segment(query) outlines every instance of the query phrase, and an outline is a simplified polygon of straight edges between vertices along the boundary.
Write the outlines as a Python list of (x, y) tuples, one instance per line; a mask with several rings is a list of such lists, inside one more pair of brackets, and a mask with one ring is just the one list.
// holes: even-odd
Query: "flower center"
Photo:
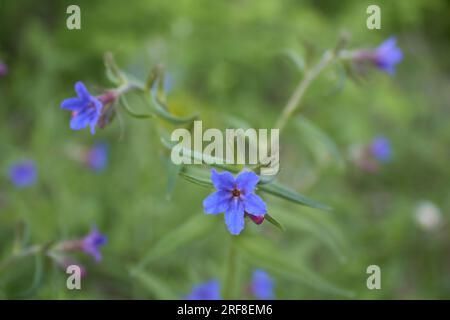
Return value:
[(233, 197), (239, 197), (241, 193), (240, 190), (236, 189), (233, 189), (232, 192)]

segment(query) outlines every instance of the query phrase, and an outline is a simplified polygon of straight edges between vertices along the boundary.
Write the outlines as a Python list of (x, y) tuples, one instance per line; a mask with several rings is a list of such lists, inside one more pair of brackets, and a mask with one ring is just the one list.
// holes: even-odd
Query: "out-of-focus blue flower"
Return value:
[(90, 233), (83, 238), (81, 244), (81, 249), (86, 253), (94, 257), (97, 262), (101, 261), (102, 258), (100, 250), (100, 246), (102, 246), (106, 244), (107, 240), (106, 236), (103, 235), (99, 233), (96, 227), (93, 227)]
[(215, 280), (211, 280), (211, 281), (194, 286), (191, 292), (186, 298), (188, 300), (221, 300), (220, 288), (220, 284), (219, 281)]
[(274, 280), (264, 271), (258, 269), (254, 271), (250, 287), (252, 294), (259, 299), (265, 300), (270, 299), (274, 299), (274, 295), (273, 291), (274, 285)]
[(387, 138), (383, 137), (377, 137), (372, 141), (371, 146), (371, 150), (372, 154), (375, 158), (376, 159), (381, 162), (386, 162), (390, 161), (392, 156), (392, 152), (390, 144), (390, 142)]
[(2, 77), (8, 74), (8, 67), (4, 62), (0, 61), (0, 77)]
[(109, 149), (107, 144), (105, 143), (96, 143), (93, 147), (88, 150), (86, 156), (86, 163), (88, 167), (95, 171), (99, 172), (105, 169), (108, 163), (108, 159)]
[(72, 111), (72, 118), (70, 124), (70, 128), (74, 130), (79, 130), (84, 128), (89, 125), (91, 130), (91, 134), (95, 134), (95, 129), (98, 121), (101, 115), (103, 105), (101, 101), (94, 96), (90, 94), (83, 83), (80, 81), (75, 84), (75, 90), (78, 96), (77, 98), (69, 98), (64, 100), (61, 104), (61, 108), (66, 109)]
[(391, 37), (383, 42), (375, 51), (375, 63), (377, 67), (390, 74), (395, 74), (395, 65), (401, 62), (403, 58), (403, 54), (400, 48), (396, 44), (396, 37)]
[(229, 172), (218, 173), (215, 169), (211, 169), (211, 179), (215, 187), (218, 191), (214, 192), (204, 199), (203, 204), (205, 213), (210, 214), (217, 214), (225, 212), (225, 222), (230, 233), (234, 235), (238, 235), (243, 230), (245, 222), (244, 215), (246, 213), (256, 216), (263, 216), (267, 212), (266, 205), (262, 199), (254, 193), (254, 189), (259, 181), (259, 177), (254, 172), (248, 171), (241, 172), (236, 178)]
[(36, 183), (37, 177), (37, 169), (34, 161), (30, 160), (25, 160), (20, 162), (19, 162), (12, 165), (9, 170), (9, 175), (12, 182), (16, 187), (21, 188), (27, 187), (32, 185)]

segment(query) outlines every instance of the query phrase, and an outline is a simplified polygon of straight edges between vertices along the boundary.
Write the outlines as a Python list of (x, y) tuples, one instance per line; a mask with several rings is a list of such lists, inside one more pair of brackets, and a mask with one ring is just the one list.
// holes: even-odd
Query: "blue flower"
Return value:
[(392, 155), (392, 151), (391, 149), (390, 142), (387, 138), (383, 137), (376, 137), (372, 142), (370, 147), (372, 155), (379, 161), (382, 162), (387, 162), (391, 159)]
[(191, 292), (186, 298), (188, 300), (221, 300), (220, 287), (220, 283), (216, 280), (211, 280), (211, 281), (194, 286)]
[(61, 108), (69, 110), (73, 112), (72, 118), (70, 124), (70, 128), (73, 130), (79, 130), (84, 128), (89, 125), (91, 129), (91, 134), (95, 134), (95, 129), (98, 121), (101, 115), (103, 105), (101, 101), (95, 97), (90, 94), (83, 83), (80, 81), (75, 84), (75, 90), (79, 98), (69, 98), (64, 100), (61, 104)]
[(225, 222), (230, 233), (234, 235), (238, 235), (243, 230), (245, 221), (244, 214), (247, 213), (256, 216), (263, 216), (267, 212), (266, 205), (262, 199), (254, 193), (254, 189), (259, 181), (259, 177), (254, 172), (246, 171), (240, 173), (236, 178), (229, 172), (218, 173), (215, 169), (211, 169), (211, 179), (215, 187), (218, 191), (214, 192), (204, 199), (203, 204), (205, 213), (210, 214), (214, 214), (225, 213)]
[(9, 175), (12, 182), (16, 187), (21, 188), (27, 187), (32, 185), (36, 183), (37, 177), (37, 169), (34, 162), (31, 160), (25, 160), (12, 165), (9, 170)]
[(396, 37), (391, 37), (383, 42), (375, 51), (375, 57), (374, 59), (375, 63), (378, 67), (391, 75), (395, 73), (395, 65), (401, 62), (403, 58), (403, 54), (400, 48), (396, 47)]
[(86, 163), (88, 167), (95, 171), (99, 172), (105, 169), (108, 163), (108, 145), (104, 143), (96, 143), (93, 147), (88, 150), (86, 157)]
[(259, 299), (265, 300), (270, 299), (274, 299), (274, 295), (273, 290), (274, 284), (273, 279), (264, 271), (258, 269), (254, 271), (250, 287), (252, 294)]
[(105, 245), (107, 241), (107, 237), (103, 235), (98, 232), (97, 228), (94, 227), (89, 234), (82, 239), (81, 245), (81, 249), (86, 253), (94, 257), (97, 262), (101, 261), (102, 258), (100, 250), (100, 246)]

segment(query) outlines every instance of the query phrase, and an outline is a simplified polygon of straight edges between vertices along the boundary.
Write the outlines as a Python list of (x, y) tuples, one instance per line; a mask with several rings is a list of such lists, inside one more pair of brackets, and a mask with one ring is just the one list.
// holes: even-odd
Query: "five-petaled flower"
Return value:
[(230, 233), (237, 236), (243, 230), (245, 222), (244, 215), (247, 213), (257, 217), (261, 217), (267, 212), (266, 205), (262, 199), (254, 193), (254, 189), (259, 181), (259, 177), (254, 172), (248, 171), (241, 172), (236, 178), (229, 172), (218, 173), (215, 169), (211, 169), (211, 179), (217, 191), (211, 194), (203, 200), (204, 211), (208, 214), (214, 214), (225, 213), (225, 222)]
[(375, 51), (374, 61), (377, 67), (390, 74), (395, 74), (395, 65), (401, 62), (403, 58), (403, 54), (400, 48), (396, 44), (396, 37), (391, 37), (383, 42)]
[(274, 295), (273, 291), (274, 283), (273, 279), (263, 270), (258, 269), (254, 271), (252, 279), (250, 286), (250, 290), (255, 297), (263, 300), (274, 299)]
[(70, 122), (70, 128), (74, 130), (79, 130), (84, 128), (89, 125), (91, 130), (91, 134), (95, 134), (96, 127), (101, 115), (103, 105), (101, 101), (97, 98), (89, 93), (87, 89), (84, 84), (79, 80), (75, 85), (75, 90), (78, 96), (77, 98), (69, 98), (64, 100), (61, 104), (61, 108), (66, 109), (72, 111), (72, 118)]
[(93, 227), (90, 233), (84, 237), (81, 241), (81, 250), (90, 255), (94, 257), (94, 258), (97, 262), (101, 261), (102, 258), (100, 250), (100, 246), (106, 244), (107, 240), (106, 236), (100, 234), (96, 227)]
[(186, 298), (188, 300), (221, 300), (220, 288), (220, 284), (219, 281), (215, 280), (211, 280), (211, 281), (194, 286), (191, 292)]

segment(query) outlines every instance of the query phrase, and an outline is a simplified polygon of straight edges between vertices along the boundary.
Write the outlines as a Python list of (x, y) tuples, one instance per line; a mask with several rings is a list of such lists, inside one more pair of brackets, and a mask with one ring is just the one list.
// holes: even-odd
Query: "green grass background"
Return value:
[[(260, 228), (248, 222), (239, 247), (234, 298), (246, 298), (245, 289), (254, 268), (264, 268), (275, 278), (277, 299), (342, 298), (377, 299), (450, 298), (450, 253), (448, 217), (450, 206), (450, 179), (449, 72), (450, 5), (445, 1), (324, 1), (264, 0), (200, 1), (1, 1), (0, 6), (0, 58), (8, 64), (10, 73), (0, 81), (0, 260), (10, 257), (19, 226), (25, 227), (27, 245), (84, 236), (94, 222), (110, 241), (102, 250), (105, 259), (97, 265), (88, 257), (77, 256), (89, 270), (80, 291), (70, 291), (65, 288), (66, 274), (48, 259), (29, 257), (0, 272), (0, 298), (104, 299), (123, 298), (159, 299), (183, 297), (193, 285), (216, 277), (224, 283), (231, 236), (227, 233), (222, 217), (204, 216), (201, 201), (211, 191), (178, 178), (171, 199), (166, 198), (167, 168), (155, 121), (138, 121), (124, 116), (92, 137), (87, 130), (75, 132), (68, 128), (69, 114), (58, 106), (63, 99), (74, 95), (73, 84), (80, 79), (95, 93), (111, 86), (104, 74), (103, 52), (113, 52), (121, 68), (142, 79), (155, 64), (162, 63), (173, 78), (173, 87), (168, 95), (169, 107), (179, 115), (199, 111), (205, 126), (222, 128), (243, 123), (256, 128), (271, 128), (302, 75), (282, 52), (292, 50), (307, 61), (316, 61), (323, 51), (334, 46), (342, 29), (352, 34), (349, 47), (374, 47), (391, 35), (396, 35), (405, 57), (393, 78), (375, 70), (362, 85), (348, 80), (339, 86), (339, 73), (331, 67), (307, 92), (300, 112), (333, 139), (345, 161), (340, 166), (325, 146), (291, 124), (282, 135), (280, 181), (298, 191), (333, 206), (331, 214), (306, 208), (267, 196), (269, 212), (285, 225), (283, 234), (266, 222)], [(376, 174), (363, 173), (345, 159), (350, 145), (369, 142), (378, 133), (391, 139), (394, 159)], [(74, 145), (89, 146), (100, 140), (110, 144), (110, 163), (106, 171), (97, 175), (67, 157), (65, 150)], [(34, 158), (40, 171), (37, 186), (16, 191), (7, 177), (9, 164), (23, 158)], [(414, 220), (414, 209), (422, 198), (435, 202), (443, 212), (443, 226), (434, 232), (424, 232)], [(82, 30), (69, 31), (65, 26), (67, 5), (76, 3), (81, 7)], [(370, 291), (366, 286), (366, 268), (373, 263), (382, 269), (382, 289)], [(367, 5), (379, 4), (382, 11), (382, 30), (366, 29)], [(141, 111), (146, 107), (137, 103), (132, 106)]]

